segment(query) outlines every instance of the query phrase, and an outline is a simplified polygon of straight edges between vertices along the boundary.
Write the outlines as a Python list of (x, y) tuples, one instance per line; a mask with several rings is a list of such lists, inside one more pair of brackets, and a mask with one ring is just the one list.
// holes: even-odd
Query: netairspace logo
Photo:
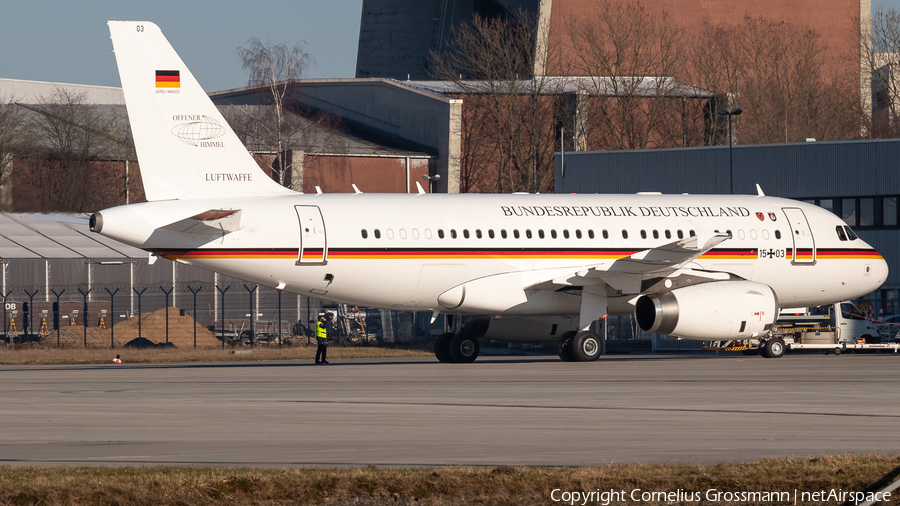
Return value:
[(623, 490), (565, 491), (555, 488), (550, 495), (551, 500), (559, 504), (578, 505), (598, 504), (608, 506), (613, 503), (642, 503), (679, 502), (686, 503), (702, 501), (721, 504), (754, 502), (762, 503), (797, 504), (801, 502), (839, 502), (857, 504), (864, 502), (886, 502), (891, 500), (891, 492), (860, 492), (837, 489), (814, 491), (803, 491), (795, 490), (791, 492), (783, 491), (724, 491), (716, 489), (709, 489), (704, 492), (678, 489), (672, 492), (633, 490), (629, 491)]

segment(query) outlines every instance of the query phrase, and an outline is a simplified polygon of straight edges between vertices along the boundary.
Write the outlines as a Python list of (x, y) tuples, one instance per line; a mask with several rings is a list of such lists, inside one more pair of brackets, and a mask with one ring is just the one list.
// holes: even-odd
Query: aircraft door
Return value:
[(814, 239), (807, 219), (801, 208), (783, 208), (789, 224), (791, 228), (790, 232), (793, 240), (793, 247), (792, 264), (799, 265), (811, 265), (816, 263), (816, 251)]
[(302, 205), (296, 205), (295, 208), (298, 216), (300, 227), (300, 244), (298, 258), (296, 265), (323, 265), (327, 263), (327, 243), (324, 219), (318, 206)]

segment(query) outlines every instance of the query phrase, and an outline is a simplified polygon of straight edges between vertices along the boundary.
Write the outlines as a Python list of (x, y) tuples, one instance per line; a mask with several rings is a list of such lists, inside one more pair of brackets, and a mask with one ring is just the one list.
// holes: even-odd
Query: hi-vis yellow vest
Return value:
[(323, 322), (317, 322), (316, 337), (322, 339), (327, 339), (326, 328)]

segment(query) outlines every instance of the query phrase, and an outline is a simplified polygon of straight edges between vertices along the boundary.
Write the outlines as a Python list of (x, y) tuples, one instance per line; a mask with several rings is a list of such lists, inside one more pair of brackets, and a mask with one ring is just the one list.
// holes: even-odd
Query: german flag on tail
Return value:
[(180, 88), (180, 71), (176, 70), (156, 70), (156, 88)]

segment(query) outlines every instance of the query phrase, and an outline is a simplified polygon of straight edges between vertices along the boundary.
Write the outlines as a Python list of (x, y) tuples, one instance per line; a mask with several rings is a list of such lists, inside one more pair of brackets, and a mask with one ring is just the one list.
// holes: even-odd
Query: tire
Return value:
[(454, 335), (453, 333), (444, 333), (437, 338), (434, 345), (434, 352), (437, 359), (442, 363), (451, 363), (452, 359), (450, 355), (450, 347), (449, 349), (450, 341)]
[(569, 331), (562, 334), (557, 341), (557, 352), (561, 360), (565, 362), (573, 362), (576, 360), (572, 352), (572, 340), (578, 332)]
[(602, 352), (602, 345), (599, 335), (590, 331), (579, 332), (572, 340), (571, 345), (571, 351), (576, 360), (581, 362), (594, 361), (598, 359)]
[(840, 347), (833, 349), (833, 353), (836, 355), (840, 355), (842, 353), (842, 349)]
[(786, 345), (783, 339), (779, 338), (774, 338), (767, 341), (764, 351), (766, 358), (781, 358), (786, 352)]
[(464, 333), (460, 333), (454, 335), (450, 340), (449, 353), (451, 360), (456, 363), (469, 363), (474, 362), (478, 355), (480, 350), (478, 339), (470, 334)]

